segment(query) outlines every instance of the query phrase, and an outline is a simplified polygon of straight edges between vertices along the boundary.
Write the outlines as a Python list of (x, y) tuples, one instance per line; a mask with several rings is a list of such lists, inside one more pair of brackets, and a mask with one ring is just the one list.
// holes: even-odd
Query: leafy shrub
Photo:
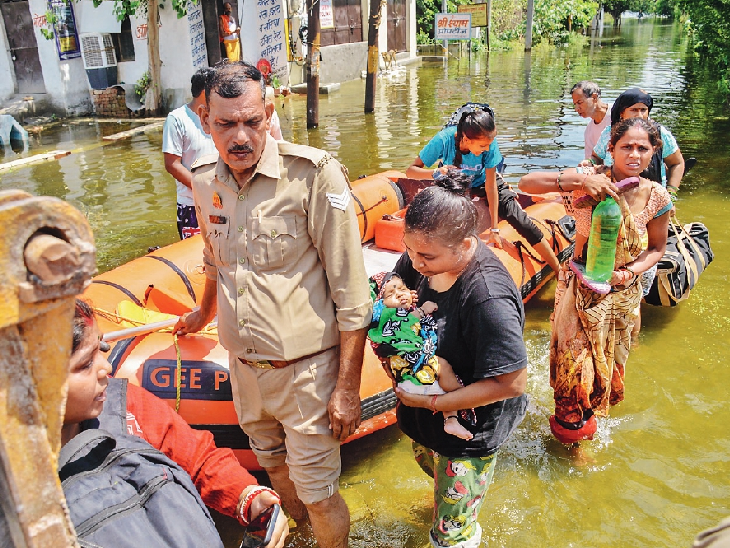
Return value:
[(136, 95), (140, 98), (140, 102), (144, 105), (146, 94), (151, 84), (151, 79), (149, 71), (146, 71), (134, 85), (134, 90)]

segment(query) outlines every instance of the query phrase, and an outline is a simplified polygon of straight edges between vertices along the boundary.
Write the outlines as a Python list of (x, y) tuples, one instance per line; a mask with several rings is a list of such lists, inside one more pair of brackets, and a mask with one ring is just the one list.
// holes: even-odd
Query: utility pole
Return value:
[(306, 4), (308, 13), (308, 24), (307, 39), (308, 39), (307, 52), (307, 129), (318, 127), (319, 95), (320, 28), (320, 13), (319, 0), (307, 0)]
[[(445, 53), (446, 59), (448, 62), (448, 45), (449, 41), (445, 39), (444, 41), (443, 39), (443, 46)], [(447, 0), (442, 0), (442, 13), (448, 13), (448, 7)]]
[(530, 51), (532, 46), (532, 32), (533, 22), (534, 4), (534, 0), (528, 0), (527, 3), (526, 35), (525, 38), (525, 51)]
[(490, 51), (490, 41), (491, 19), (491, 8), (492, 0), (487, 0), (486, 5), (487, 3), (487, 14), (486, 37), (486, 45), (487, 51)]
[(158, 115), (161, 107), (161, 63), (159, 53), (159, 30), (158, 21), (159, 7), (157, 1), (148, 2), (147, 38), (148, 40), (148, 61), (150, 80), (150, 93), (146, 94), (145, 110), (153, 115)]
[(378, 46), (379, 28), (381, 16), (380, 12), (384, 3), (379, 0), (370, 0), (370, 6), (368, 36), (367, 76), (366, 83), (364, 113), (370, 113), (374, 112), (375, 95), (377, 84), (377, 75), (379, 67), (379, 51)]

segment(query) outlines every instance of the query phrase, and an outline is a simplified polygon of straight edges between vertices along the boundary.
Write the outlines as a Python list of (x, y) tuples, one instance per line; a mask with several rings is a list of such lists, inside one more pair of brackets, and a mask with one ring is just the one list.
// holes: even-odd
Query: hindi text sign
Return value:
[(256, 23), (258, 27), (258, 40), (257, 47), (258, 55), (255, 56), (256, 64), (262, 60), (266, 60), (271, 68), (271, 74), (276, 76), (282, 85), (288, 85), (288, 76), (287, 51), (285, 45), (285, 13), (283, 9), (283, 0), (256, 0)]
[(328, 29), (335, 28), (333, 11), (332, 0), (320, 0), (320, 29)]
[(208, 66), (207, 50), (205, 42), (205, 33), (202, 8), (199, 2), (189, 6), (187, 17), (188, 21), (191, 52), (193, 68), (198, 69), (198, 68)]
[(480, 3), (478, 4), (471, 4), (459, 5), (456, 10), (460, 13), (467, 13), (471, 14), (471, 27), (488, 27), (487, 8), (487, 3)]
[(434, 40), (467, 40), (471, 38), (471, 14), (467, 13), (437, 13), (435, 16), (435, 22), (434, 26), (435, 32)]

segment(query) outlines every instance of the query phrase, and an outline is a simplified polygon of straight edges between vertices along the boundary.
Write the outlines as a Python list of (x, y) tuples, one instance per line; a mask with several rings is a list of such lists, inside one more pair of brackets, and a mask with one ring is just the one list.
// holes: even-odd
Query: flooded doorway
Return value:
[(222, 2), (219, 0), (202, 0), (201, 5), (204, 23), (206, 48), (209, 66), (213, 66), (222, 59), (221, 44), (219, 39), (218, 22), (218, 15), (222, 10)]
[(342, 44), (355, 43), (363, 41), (361, 6), (359, 0), (332, 0), (332, 8), (334, 16), (334, 28), (321, 28), (320, 39), (321, 46), (338, 45)]
[(387, 5), (388, 14), (387, 19), (387, 46), (389, 51), (394, 50), (398, 52), (406, 51), (406, 5), (405, 0), (388, 0)]
[[(223, 13), (223, 0), (201, 0), (205, 32), (205, 40), (209, 66), (213, 66), (225, 57), (219, 37), (218, 23), (219, 19), (219, 15)], [(237, 22), (240, 25), (238, 14), (238, 4), (237, 0), (226, 0), (230, 3)]]
[(46, 93), (32, 19), (28, 1), (13, 1), (3, 0), (0, 4), (0, 11), (2, 15), (16, 79), (16, 92), (21, 94), (30, 93)]

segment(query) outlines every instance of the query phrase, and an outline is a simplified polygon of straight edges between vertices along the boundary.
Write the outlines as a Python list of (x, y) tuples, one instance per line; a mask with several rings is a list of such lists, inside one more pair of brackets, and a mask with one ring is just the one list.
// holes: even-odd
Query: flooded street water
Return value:
[[(627, 19), (617, 34), (607, 29), (602, 40), (584, 48), (540, 47), (529, 54), (519, 51), (475, 54), (451, 62), (409, 67), (400, 81), (378, 80), (375, 115), (363, 116), (364, 82), (343, 83), (340, 91), (320, 97), (320, 128), (307, 132), (305, 96), (276, 99), (284, 136), (289, 140), (327, 149), (348, 167), (352, 178), (389, 169), (404, 170), (456, 107), (470, 100), (490, 103), (496, 112), (499, 145), (507, 164), (506, 179), (513, 184), (528, 170), (574, 166), (582, 158), (585, 121), (574, 113), (569, 91), (576, 81), (593, 78), (603, 88), (603, 98), (611, 101), (625, 88), (639, 85), (654, 95), (653, 117), (672, 130), (685, 157), (696, 157), (699, 163), (683, 181), (677, 211), (681, 222), (702, 221), (708, 226), (715, 257), (688, 301), (673, 309), (644, 307), (642, 335), (627, 364), (626, 398), (600, 425), (595, 440), (585, 444), (595, 463), (583, 469), (573, 466), (548, 430), (553, 395), (548, 382), (549, 317), (555, 285), (549, 285), (527, 305), (526, 338), (530, 360), (528, 390), (532, 401), (525, 421), (500, 452), (493, 482), (480, 516), (486, 547), (689, 547), (695, 534), (730, 514), (730, 317), (727, 294), (730, 265), (730, 203), (726, 179), (730, 171), (730, 119), (711, 79), (696, 65), (679, 24)], [(97, 240), (99, 268), (104, 271), (146, 252), (149, 246), (175, 242), (175, 186), (163, 166), (160, 131), (95, 148), (100, 132), (111, 133), (109, 123), (66, 124), (48, 131), (57, 142), (42, 144), (48, 148), (92, 148), (64, 158), (2, 175), (2, 186), (66, 199), (87, 213)], [(351, 545), (358, 548), (425, 547), (431, 516), (432, 483), (414, 463), (407, 438), (395, 426), (343, 447), (342, 491), (352, 515)], [(308, 546), (307, 541), (294, 537), (289, 546)]]

